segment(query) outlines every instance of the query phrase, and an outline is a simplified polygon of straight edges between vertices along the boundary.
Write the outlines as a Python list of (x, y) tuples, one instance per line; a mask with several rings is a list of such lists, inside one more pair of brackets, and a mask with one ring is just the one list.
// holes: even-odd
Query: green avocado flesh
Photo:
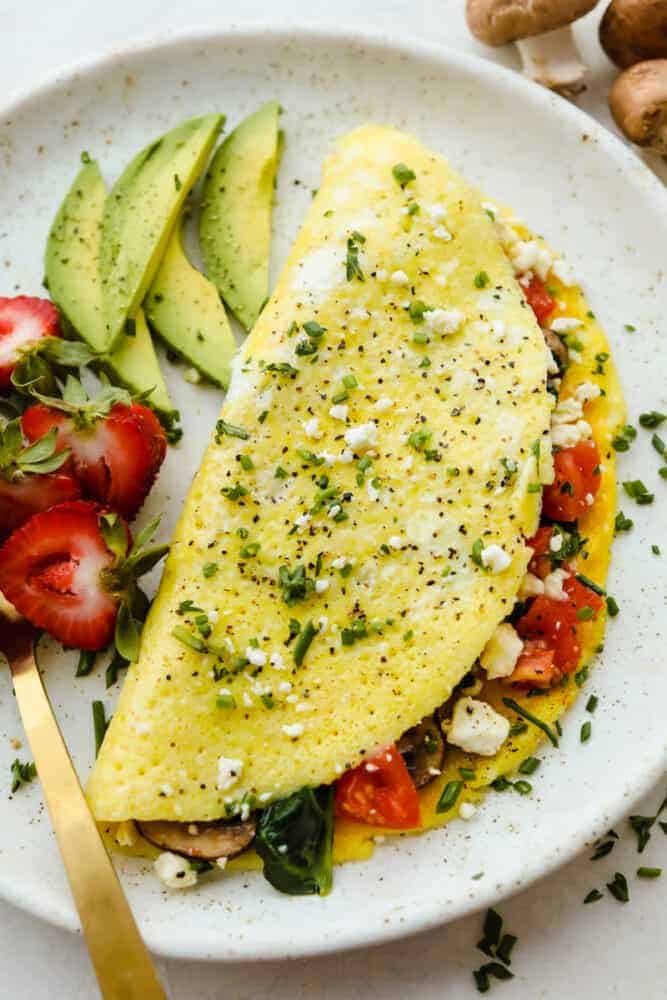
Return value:
[[(79, 336), (95, 351), (103, 352), (106, 340), (99, 266), (100, 248), (106, 189), (97, 162), (89, 161), (83, 165), (59, 209), (49, 234), (45, 257), (45, 272), (51, 297)], [(145, 322), (136, 322), (134, 337), (122, 335), (116, 348), (109, 354), (102, 354), (98, 365), (107, 371), (112, 380), (136, 394), (152, 391), (147, 401), (164, 416), (172, 416), (174, 411)]]
[(107, 197), (104, 209), (100, 255), (100, 267), (107, 349), (113, 349), (124, 332), (128, 318), (133, 320), (155, 275), (184, 202), (206, 163), (224, 122), (224, 116), (215, 114), (189, 120), (153, 142), (137, 155), (118, 180)]
[(200, 238), (206, 273), (216, 285), (226, 303), (246, 330), (252, 328), (268, 296), (272, 205), (275, 179), (281, 145), (278, 124), (280, 105), (276, 102), (269, 102), (242, 122), (221, 145), (214, 156), (204, 180), (200, 221)]
[(215, 286), (190, 263), (183, 249), (181, 224), (176, 224), (158, 271), (143, 305), (151, 325), (167, 344), (181, 355), (204, 376), (216, 384), (227, 388), (230, 375), (230, 364), (236, 345), (223, 304)]

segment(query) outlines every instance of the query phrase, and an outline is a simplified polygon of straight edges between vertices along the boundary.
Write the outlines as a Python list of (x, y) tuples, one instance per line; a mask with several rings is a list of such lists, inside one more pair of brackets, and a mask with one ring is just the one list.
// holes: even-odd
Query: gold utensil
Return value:
[(105, 1000), (166, 1000), (166, 994), (160, 983), (83, 793), (38, 672), (33, 650), (36, 632), (0, 595), (0, 653), (4, 653), (10, 665), (16, 698), (45, 798), (100, 989)]

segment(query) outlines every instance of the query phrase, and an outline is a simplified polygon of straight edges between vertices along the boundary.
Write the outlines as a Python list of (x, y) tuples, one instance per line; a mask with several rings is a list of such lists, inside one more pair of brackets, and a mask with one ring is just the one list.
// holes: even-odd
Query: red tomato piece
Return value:
[(527, 541), (527, 545), (534, 551), (528, 567), (529, 571), (543, 579), (551, 570), (550, 543), (553, 531), (553, 527), (549, 525), (542, 525), (533, 538)]
[(392, 744), (370, 759), (344, 774), (336, 783), (335, 802), (336, 814), (365, 823), (397, 829), (417, 828), (420, 824), (420, 811), (418, 795), (405, 763), (396, 746)]
[(581, 644), (576, 630), (581, 622), (595, 618), (603, 606), (602, 598), (571, 575), (564, 583), (563, 588), (567, 595), (567, 601), (559, 601), (540, 595), (533, 600), (528, 610), (519, 620), (516, 625), (517, 631), (522, 638), (531, 639), (542, 639), (547, 647), (554, 650), (554, 665), (564, 673), (571, 673), (578, 667), (581, 650)]
[(506, 678), (506, 683), (513, 685), (520, 685), (527, 688), (538, 688), (547, 689), (559, 682), (562, 676), (562, 671), (554, 664), (555, 652), (553, 648), (549, 648), (544, 640), (533, 640), (529, 639), (524, 642), (524, 647), (512, 674)]
[(600, 487), (600, 457), (595, 441), (585, 440), (572, 447), (554, 453), (554, 461), (555, 481), (543, 489), (543, 513), (549, 518), (570, 522), (576, 520), (589, 509), (590, 503), (587, 498), (595, 497)]
[(556, 305), (555, 301), (549, 294), (545, 286), (541, 280), (534, 276), (529, 285), (523, 288), (526, 299), (533, 310), (540, 326), (544, 326), (548, 318), (553, 311)]

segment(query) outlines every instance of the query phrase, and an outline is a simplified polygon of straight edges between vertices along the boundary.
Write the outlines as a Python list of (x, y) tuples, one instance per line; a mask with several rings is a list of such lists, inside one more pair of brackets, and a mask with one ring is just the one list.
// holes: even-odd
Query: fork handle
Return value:
[(8, 653), (16, 697), (68, 878), (102, 996), (107, 1000), (166, 1000), (166, 995), (136, 924), (80, 785), (37, 669), (33, 649), (33, 633), (26, 629), (24, 635)]

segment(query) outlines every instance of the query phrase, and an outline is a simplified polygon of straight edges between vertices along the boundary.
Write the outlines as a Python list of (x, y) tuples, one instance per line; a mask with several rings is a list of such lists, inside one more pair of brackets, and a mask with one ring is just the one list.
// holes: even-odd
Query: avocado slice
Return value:
[(190, 191), (206, 163), (224, 122), (224, 115), (214, 114), (187, 121), (150, 144), (134, 158), (109, 193), (104, 208), (100, 262), (107, 350), (114, 349), (123, 333), (128, 319), (133, 319), (157, 271), (175, 222)]
[[(98, 272), (103, 215), (106, 196), (106, 188), (97, 163), (86, 159), (58, 211), (48, 237), (45, 256), (45, 271), (50, 295), (76, 333), (95, 351), (104, 352), (106, 332), (103, 314), (102, 288)], [(137, 322), (134, 336), (122, 335), (116, 348), (109, 354), (102, 354), (98, 366), (107, 371), (111, 379), (137, 395), (153, 390), (147, 400), (168, 422), (174, 417), (175, 411), (166, 387), (146, 324)]]
[(200, 238), (206, 273), (216, 285), (226, 303), (247, 331), (252, 328), (268, 296), (271, 216), (275, 179), (281, 147), (281, 141), (278, 121), (281, 108), (277, 102), (268, 102), (255, 113), (242, 121), (217, 150), (208, 169), (203, 186), (200, 220)]
[(181, 221), (174, 229), (158, 271), (145, 300), (144, 307), (150, 325), (172, 349), (178, 352), (206, 378), (226, 389), (229, 382), (231, 361), (236, 349), (236, 343), (228, 321), (224, 306), (214, 285), (190, 263), (183, 248)]

